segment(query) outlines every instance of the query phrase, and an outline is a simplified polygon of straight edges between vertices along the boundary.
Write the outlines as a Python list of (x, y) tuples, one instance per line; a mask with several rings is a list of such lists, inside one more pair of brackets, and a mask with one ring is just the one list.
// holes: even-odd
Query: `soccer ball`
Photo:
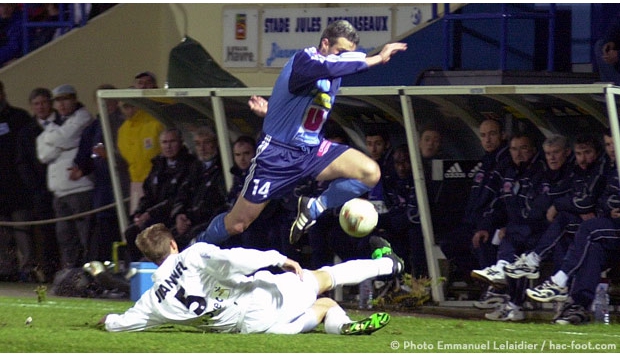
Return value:
[(354, 237), (363, 237), (369, 234), (376, 227), (378, 220), (378, 214), (373, 204), (367, 200), (359, 198), (355, 198), (348, 201), (342, 206), (339, 217), (339, 222), (342, 229), (348, 234)]

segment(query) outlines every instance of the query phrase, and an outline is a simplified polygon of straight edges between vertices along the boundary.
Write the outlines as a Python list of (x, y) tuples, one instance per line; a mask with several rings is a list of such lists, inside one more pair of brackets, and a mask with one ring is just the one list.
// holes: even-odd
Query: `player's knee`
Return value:
[(361, 180), (368, 186), (375, 186), (379, 182), (381, 175), (381, 171), (379, 166), (373, 159), (368, 159), (368, 160), (364, 167), (364, 178)]
[(326, 271), (322, 268), (323, 269), (311, 271), (315, 277), (317, 281), (319, 290), (318, 289), (318, 294), (321, 294), (334, 288), (334, 282), (331, 275)]

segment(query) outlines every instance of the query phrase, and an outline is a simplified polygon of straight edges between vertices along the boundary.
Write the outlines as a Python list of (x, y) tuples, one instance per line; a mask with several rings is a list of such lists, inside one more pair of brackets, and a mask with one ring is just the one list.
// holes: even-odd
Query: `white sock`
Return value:
[(390, 258), (378, 258), (380, 259), (353, 260), (331, 266), (325, 266), (318, 270), (324, 271), (329, 273), (332, 279), (333, 287), (344, 285), (353, 285), (358, 284), (367, 279), (383, 275), (388, 275), (392, 274), (393, 262)]
[(324, 321), (324, 328), (326, 333), (331, 334), (340, 334), (341, 325), (352, 322), (344, 310), (339, 306), (334, 306), (327, 311)]
[(551, 281), (552, 281), (557, 285), (561, 287), (566, 287), (566, 286), (568, 279), (568, 275), (564, 272), (561, 270), (557, 272), (552, 276), (551, 277)]

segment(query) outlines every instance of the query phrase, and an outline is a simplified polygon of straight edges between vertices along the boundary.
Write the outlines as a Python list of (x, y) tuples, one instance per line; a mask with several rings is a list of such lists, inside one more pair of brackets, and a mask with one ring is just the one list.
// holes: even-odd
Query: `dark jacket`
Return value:
[(27, 196), (33, 203), (35, 219), (43, 219), (50, 216), (49, 212), (52, 208), (53, 194), (47, 189), (47, 164), (41, 163), (37, 157), (36, 146), (36, 137), (44, 130), (37, 122), (36, 118), (32, 117), (29, 121), (20, 131), (18, 135), (17, 167), (25, 188), (23, 196)]
[(463, 223), (474, 227), (478, 221), (482, 218), (484, 212), (498, 195), (499, 189), (499, 184), (494, 185), (490, 182), (497, 167), (501, 165), (506, 165), (509, 158), (511, 160), (507, 144), (505, 143), (492, 152), (486, 152), (477, 165), (477, 170), (474, 175), (463, 217)]
[(570, 177), (571, 189), (570, 194), (555, 200), (554, 204), (558, 212), (566, 212), (577, 215), (595, 212), (598, 200), (605, 189), (606, 182), (605, 169), (605, 163), (603, 159), (599, 159), (584, 170), (575, 164)]
[(402, 179), (394, 175), (393, 177), (385, 180), (386, 183), (384, 193), (386, 206), (389, 212), (387, 212), (390, 222), (393, 227), (403, 228), (410, 224), (420, 224), (420, 219), (414, 182), (413, 178), (410, 174), (407, 178)]
[(140, 214), (148, 212), (154, 222), (160, 222), (165, 224), (169, 227), (173, 226), (175, 222), (171, 214), (176, 199), (181, 185), (186, 184), (192, 171), (196, 171), (202, 164), (195, 156), (188, 151), (186, 147), (182, 147), (173, 166), (169, 165), (166, 158), (160, 155), (156, 156), (151, 160), (153, 165), (149, 174), (143, 184), (144, 195), (140, 200), (135, 213)]
[(193, 226), (207, 222), (217, 214), (226, 210), (226, 188), (222, 168), (221, 160), (219, 154), (214, 160), (212, 165), (206, 168), (203, 162), (197, 161), (201, 164), (192, 164), (189, 176), (185, 183), (180, 189), (173, 207), (172, 216), (174, 218), (180, 214), (185, 214), (191, 221)]
[[(551, 201), (549, 199), (547, 207), (533, 201), (544, 196), (548, 190), (548, 186), (544, 185), (545, 180), (541, 177), (546, 172), (543, 161), (535, 157), (532, 162), (526, 165), (516, 166), (511, 160), (509, 165), (500, 172), (502, 176), (502, 185), (499, 196), (494, 200), (479, 224), (479, 229), (485, 230), (491, 233), (496, 229), (504, 227), (522, 229), (523, 234), (540, 233), (545, 230), (548, 225), (546, 218), (546, 211), (550, 206)], [(538, 206), (534, 211), (532, 206)]]
[(0, 215), (4, 215), (9, 214), (14, 211), (31, 207), (31, 203), (30, 199), (24, 197), (25, 184), (23, 183), (17, 168), (18, 154), (18, 135), (22, 128), (28, 125), (33, 120), (25, 110), (7, 105), (0, 107)]
[[(80, 169), (84, 176), (93, 174), (94, 187), (93, 192), (93, 208), (97, 208), (114, 203), (114, 197), (109, 169), (107, 160), (101, 157), (91, 157), (93, 146), (100, 142), (104, 142), (102, 128), (100, 120), (96, 118), (82, 133), (80, 143), (74, 162)], [(98, 211), (97, 216), (106, 216), (113, 217), (116, 213), (114, 208), (99, 212)]]
[(599, 217), (611, 218), (610, 214), (612, 209), (620, 208), (620, 183), (617, 170), (614, 168), (613, 170), (609, 169), (606, 179), (607, 181), (605, 189), (599, 199), (598, 206), (598, 213), (597, 213)]

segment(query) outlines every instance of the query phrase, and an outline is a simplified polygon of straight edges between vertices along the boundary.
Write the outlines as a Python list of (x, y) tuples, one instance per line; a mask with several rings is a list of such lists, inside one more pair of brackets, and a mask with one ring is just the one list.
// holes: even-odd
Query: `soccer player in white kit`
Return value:
[[(136, 244), (145, 256), (159, 266), (152, 276), (154, 285), (142, 295), (135, 305), (123, 314), (108, 314), (100, 320), (107, 331), (138, 331), (164, 324), (172, 323), (197, 326), (201, 329), (214, 332), (296, 334), (310, 331), (323, 321), (326, 333), (348, 335), (369, 334), (385, 326), (391, 320), (388, 313), (376, 313), (361, 321), (352, 321), (338, 304), (330, 298), (316, 298), (322, 293), (340, 285), (356, 284), (371, 277), (402, 273), (403, 261), (391, 251), (390, 244), (382, 238), (372, 236), (369, 243), (374, 250), (372, 259), (350, 261), (312, 271), (301, 268), (299, 264), (274, 250), (264, 251), (243, 248), (221, 249), (215, 245), (199, 242), (180, 252), (170, 231), (162, 224), (156, 224), (146, 229), (137, 237)], [(275, 265), (289, 272), (274, 274), (260, 269)]]

